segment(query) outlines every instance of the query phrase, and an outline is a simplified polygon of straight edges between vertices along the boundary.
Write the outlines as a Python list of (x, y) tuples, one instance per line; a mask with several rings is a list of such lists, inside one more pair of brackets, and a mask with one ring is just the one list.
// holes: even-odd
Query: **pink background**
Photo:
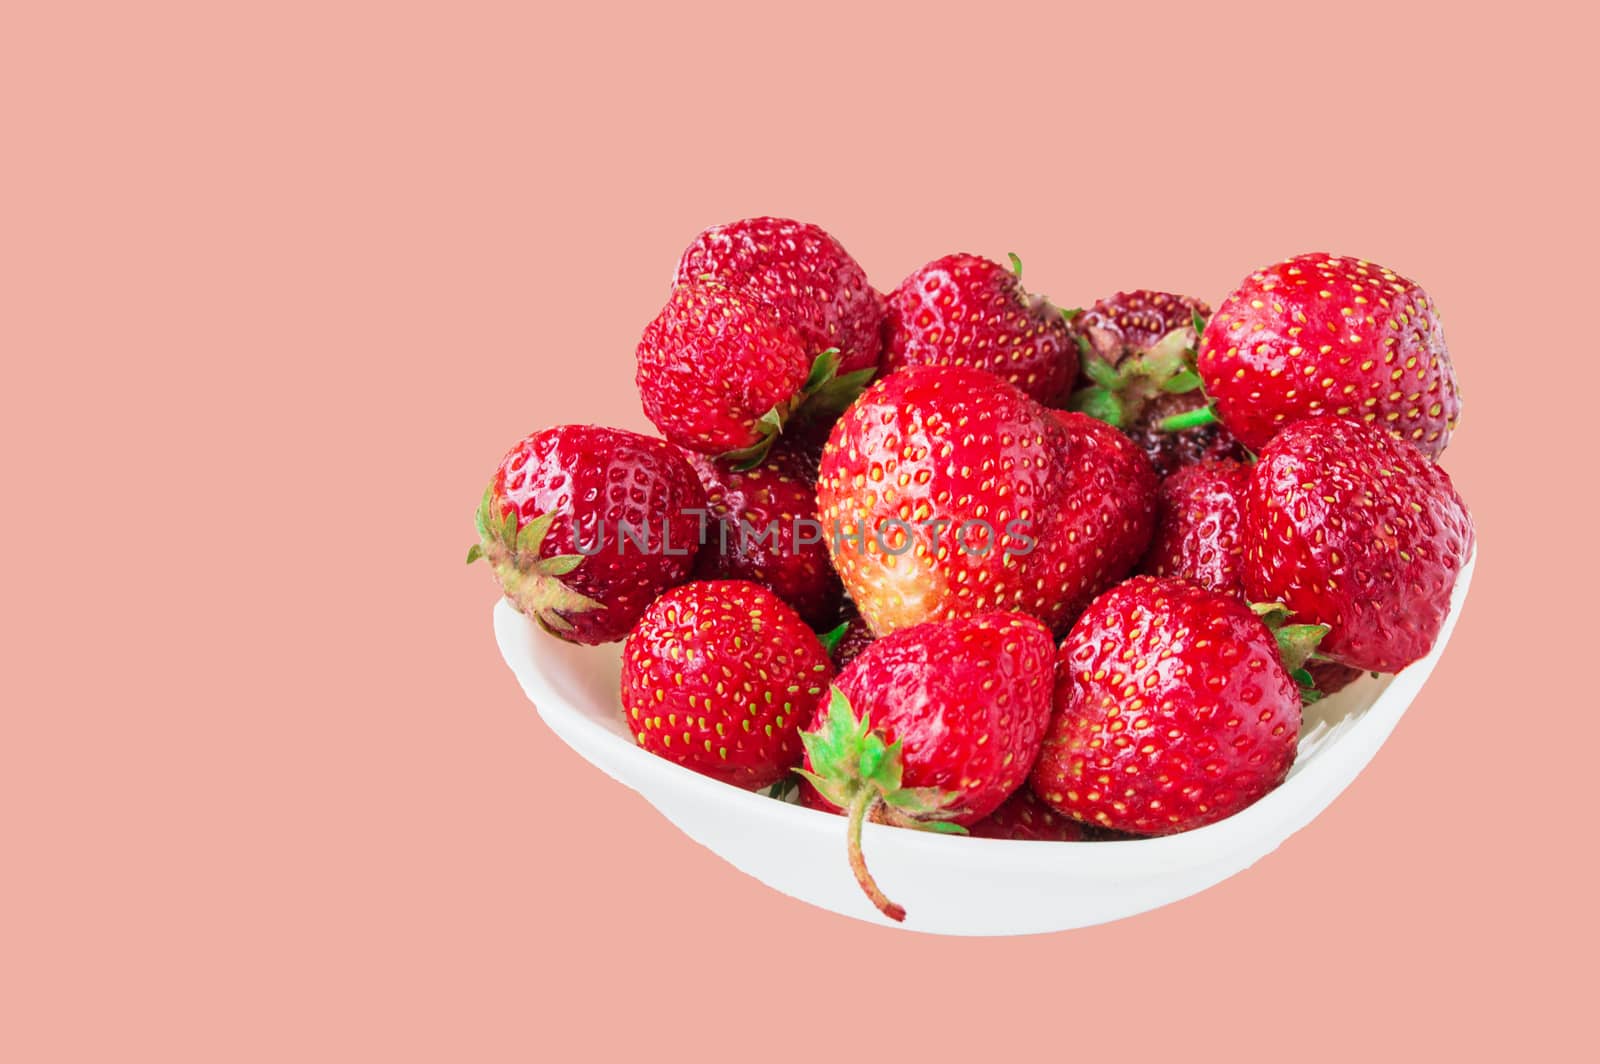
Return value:
[[(7, 488), (0, 1057), (8, 1061), (470, 1061), (636, 1059), (1056, 1059), (1572, 1058), (1593, 996), (1595, 682), (1587, 676), (1593, 470), (1575, 499), (1581, 371), (1593, 377), (1593, 29), (1534, 1), (1479, 13), (1472, 5), (1113, 5), (1074, 15), (1057, 6), (857, 3), (791, 9), (441, 4), (14, 4), (0, 32), (6, 192), (0, 240)], [(817, 220), (839, 235), (883, 288), (942, 252), (1021, 253), (1030, 285), (1070, 305), (1125, 286), (1171, 287), (1217, 300), (1250, 269), (1299, 250), (1358, 253), (1422, 280), (1442, 308), (1465, 393), (1464, 424), (1445, 460), (1478, 518), (1482, 560), (1467, 612), (1436, 677), (1368, 771), (1326, 815), (1252, 870), (1186, 903), (1108, 927), (1028, 940), (955, 941), (892, 933), (804, 907), (737, 874), (566, 749), (538, 720), (495, 654), (488, 573), (461, 565), (481, 488), (501, 452), (524, 432), (565, 419), (645, 427), (631, 384), (633, 342), (662, 299), (677, 252), (701, 226), (763, 211)]]

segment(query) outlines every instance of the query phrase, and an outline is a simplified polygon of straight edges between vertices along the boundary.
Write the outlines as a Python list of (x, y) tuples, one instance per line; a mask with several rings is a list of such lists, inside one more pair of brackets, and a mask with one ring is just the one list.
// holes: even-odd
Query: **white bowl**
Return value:
[(1361, 771), (1384, 742), (1437, 663), (1460, 615), (1476, 557), (1460, 572), (1449, 615), (1431, 654), (1394, 676), (1362, 679), (1307, 709), (1296, 762), (1284, 784), (1241, 813), (1196, 831), (1161, 838), (1081, 843), (995, 840), (927, 833), (867, 823), (862, 846), (870, 869), (884, 891), (908, 910), (903, 926), (882, 917), (862, 893), (846, 864), (844, 819), (728, 786), (647, 753), (636, 745), (624, 722), (618, 696), (620, 645), (586, 648), (566, 644), (543, 633), (502, 599), (494, 608), (494, 626), (501, 653), (547, 725), (580, 755), (644, 797), (689, 836), (749, 875), (782, 892), (845, 916), (929, 933), (975, 935), (1042, 933), (1087, 926), (1144, 912), (1197, 893), (1250, 866), (1319, 814)]

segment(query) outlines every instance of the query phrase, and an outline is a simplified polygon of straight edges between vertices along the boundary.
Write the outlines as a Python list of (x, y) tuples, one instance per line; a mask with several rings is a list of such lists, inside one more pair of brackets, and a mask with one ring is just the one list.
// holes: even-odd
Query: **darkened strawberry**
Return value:
[(895, 920), (904, 919), (904, 910), (884, 896), (868, 873), (860, 849), (861, 825), (879, 809), (888, 823), (909, 827), (956, 831), (988, 816), (1026, 779), (1051, 712), (1054, 647), (1049, 632), (1037, 621), (1021, 614), (987, 613), (972, 618), (923, 624), (877, 640), (838, 676), (832, 701), (802, 733), (806, 751), (804, 776), (824, 801), (848, 814), (849, 857), (859, 882), (880, 910)]
[(819, 627), (837, 616), (843, 591), (831, 565), (827, 547), (817, 525), (814, 474), (800, 455), (781, 445), (757, 468), (739, 472), (726, 462), (685, 451), (706, 490), (709, 511), (716, 522), (709, 526), (696, 574), (707, 579), (742, 579), (764, 585), (793, 607), (808, 624)]
[(841, 612), (838, 624), (820, 637), (836, 667), (841, 668), (853, 661), (875, 638), (870, 628), (854, 606), (847, 603)]
[(1333, 694), (1343, 689), (1363, 675), (1363, 671), (1337, 662), (1312, 660), (1306, 662), (1305, 668), (1316, 691), (1325, 696)]
[(1140, 444), (1162, 477), (1185, 465), (1209, 458), (1244, 458), (1243, 448), (1205, 410), (1207, 404), (1194, 363), (1194, 349), (1209, 308), (1199, 299), (1170, 293), (1141, 290), (1121, 292), (1071, 316), (1073, 332), (1081, 352), (1081, 385), (1072, 395), (1069, 405), (1121, 429)]
[(808, 482), (814, 486), (818, 477), (821, 457), (836, 417), (826, 417), (819, 418), (802, 418), (786, 427), (783, 437), (784, 449), (791, 451), (796, 456)]
[(476, 517), (479, 540), (468, 553), (468, 562), (486, 557), (508, 601), (553, 634), (571, 642), (591, 644), (621, 639), (656, 595), (690, 576), (697, 552), (706, 496), (694, 472), (678, 450), (663, 441), (622, 430), (582, 425), (563, 425), (536, 432), (518, 443), (502, 460), (484, 496)]
[(1244, 586), (1252, 601), (1285, 603), (1298, 620), (1328, 624), (1332, 629), (1319, 649), (1323, 655), (1358, 669), (1392, 673), (1428, 654), (1443, 624), (1457, 575), (1473, 551), (1473, 527), (1469, 513), (1446, 473), (1415, 448), (1372, 425), (1341, 418), (1314, 418), (1284, 427), (1262, 452), (1252, 474), (1246, 498)]
[(812, 720), (834, 671), (815, 635), (788, 606), (766, 589), (742, 580), (689, 583), (665, 593), (650, 606), (624, 646), (620, 693), (628, 725), (642, 748), (706, 775), (751, 790), (782, 780), (803, 756), (798, 730)]
[(930, 262), (906, 278), (887, 298), (885, 371), (920, 365), (957, 365), (989, 370), (1041, 402), (1052, 401), (1069, 389), (1077, 373), (1078, 355), (1060, 311), (1043, 298), (1029, 295), (1022, 287), (1020, 261), (1012, 255), (1013, 269), (975, 255), (955, 254)]
[(837, 571), (856, 607), (879, 635), (922, 622), (999, 610), (1025, 611), (1062, 630), (1091, 596), (1128, 572), (1147, 548), (1154, 517), (1155, 477), (1142, 453), (1126, 437), (1084, 416), (1047, 410), (990, 373), (962, 366), (916, 366), (891, 374), (875, 384), (837, 423), (823, 457), (818, 489), (819, 511)]
[(834, 237), (816, 225), (782, 218), (758, 217), (712, 227), (698, 235), (684, 252), (676, 270), (675, 285), (709, 279), (757, 297), (776, 307), (782, 320), (798, 329), (812, 360), (830, 348), (839, 350), (839, 375), (876, 370), (880, 361), (883, 300), (868, 282), (865, 272)]
[(1304, 418), (1330, 415), (1363, 420), (1415, 445), (1434, 459), (1446, 448), (1461, 411), (1455, 376), (1434, 303), (1417, 284), (1380, 266), (1360, 260), (1316, 253), (1297, 256), (1251, 274), (1222, 304), (1207, 325), (1199, 351), (1198, 368), (1221, 421), (1245, 445), (1258, 452), (1282, 426)]
[(1018, 790), (989, 816), (971, 827), (970, 835), (980, 837), (1013, 840), (1070, 842), (1088, 840), (1085, 824), (1058, 813), (1036, 796), (1029, 788), (1023, 787)]
[[(1301, 717), (1300, 690), (1289, 672), (1304, 660), (1284, 662), (1279, 642), (1252, 610), (1235, 597), (1210, 592), (1186, 580), (1136, 576), (1097, 598), (1074, 625), (1058, 652), (1054, 717), (1029, 785), (1052, 809), (1084, 822), (1146, 836), (1185, 831), (1219, 820), (1249, 806), (1283, 781), (1294, 759)], [(1298, 631), (1297, 657), (1309, 652), (1322, 628)]]
[(1140, 570), (1151, 575), (1186, 577), (1213, 591), (1243, 596), (1243, 502), (1250, 475), (1249, 465), (1227, 460), (1203, 462), (1183, 467), (1160, 482), (1157, 524), (1152, 544)]
[(744, 468), (760, 462), (796, 411), (809, 401), (823, 404), (848, 403), (864, 380), (842, 382), (836, 376), (838, 356), (832, 349), (812, 357), (801, 335), (774, 307), (758, 298), (711, 282), (691, 282), (677, 286), (656, 318), (646, 328), (637, 350), (636, 381), (646, 415), (669, 440), (686, 449), (719, 456)]

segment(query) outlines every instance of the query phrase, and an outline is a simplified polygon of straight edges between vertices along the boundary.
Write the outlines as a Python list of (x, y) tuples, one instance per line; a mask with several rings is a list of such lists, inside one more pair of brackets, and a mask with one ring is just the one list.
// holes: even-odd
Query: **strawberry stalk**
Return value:
[(1163, 419), (1155, 425), (1160, 432), (1176, 432), (1188, 429), (1217, 423), (1218, 419), (1212, 406), (1210, 404)]
[(867, 817), (881, 807), (891, 824), (915, 829), (964, 834), (967, 829), (950, 821), (960, 811), (952, 807), (961, 794), (930, 788), (903, 787), (903, 746), (900, 741), (886, 742), (883, 733), (872, 727), (869, 713), (857, 719), (846, 695), (835, 685), (819, 730), (800, 733), (812, 770), (796, 769), (829, 802), (847, 813), (847, 854), (850, 868), (864, 893), (882, 914), (898, 922), (905, 920), (906, 910), (887, 897), (868, 870), (862, 848), (862, 827)]
[(851, 869), (858, 883), (869, 899), (884, 915), (898, 922), (903, 922), (906, 914), (904, 907), (890, 900), (877, 884), (867, 867), (861, 845), (862, 827), (867, 815), (880, 799), (870, 790), (863, 787), (852, 801), (848, 811), (847, 851)]

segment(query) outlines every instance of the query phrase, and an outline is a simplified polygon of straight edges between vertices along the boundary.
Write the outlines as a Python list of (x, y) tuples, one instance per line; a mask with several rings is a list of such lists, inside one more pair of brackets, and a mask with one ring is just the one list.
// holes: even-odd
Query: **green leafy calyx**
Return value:
[(828, 348), (815, 357), (805, 380), (795, 395), (765, 412), (753, 425), (759, 437), (749, 446), (726, 452), (717, 457), (739, 471), (753, 469), (762, 463), (785, 428), (796, 420), (832, 421), (838, 417), (859, 395), (876, 373), (875, 367), (839, 375), (840, 351), (836, 348)]
[(1322, 694), (1317, 689), (1313, 678), (1305, 665), (1315, 657), (1318, 645), (1331, 629), (1328, 624), (1289, 624), (1292, 613), (1282, 602), (1252, 603), (1251, 608), (1271, 632), (1277, 644), (1280, 658), (1286, 670), (1301, 689), (1302, 703), (1309, 704), (1321, 698)]
[(555, 512), (539, 515), (520, 527), (516, 510), (498, 516), (492, 483), (486, 490), (474, 518), (479, 540), (468, 549), (467, 563), (487, 558), (508, 601), (551, 633), (563, 637), (574, 630), (570, 615), (604, 608), (604, 604), (569, 588), (560, 578), (571, 574), (587, 559), (581, 554), (541, 555)]
[(961, 794), (932, 788), (903, 787), (903, 754), (901, 741), (886, 742), (882, 733), (872, 727), (869, 713), (856, 716), (846, 696), (834, 686), (819, 729), (801, 733), (812, 770), (795, 770), (815, 787), (820, 795), (847, 813), (847, 854), (858, 883), (880, 911), (894, 920), (904, 920), (905, 910), (885, 897), (867, 869), (861, 849), (861, 829), (865, 819), (877, 812), (888, 822), (898, 826), (951, 833), (965, 833), (965, 829), (951, 821)]
[[(1069, 396), (1068, 406), (1119, 428), (1127, 428), (1135, 422), (1147, 404), (1162, 394), (1184, 394), (1203, 391), (1201, 379), (1196, 367), (1194, 347), (1197, 334), (1187, 327), (1171, 330), (1142, 354), (1124, 358), (1115, 365), (1100, 354), (1084, 336), (1078, 336), (1083, 375), (1091, 382)], [(1157, 426), (1164, 431), (1179, 431), (1179, 420), (1191, 417), (1192, 412), (1166, 419)], [(1206, 417), (1195, 419), (1194, 424), (1202, 424), (1214, 419), (1205, 405)]]

